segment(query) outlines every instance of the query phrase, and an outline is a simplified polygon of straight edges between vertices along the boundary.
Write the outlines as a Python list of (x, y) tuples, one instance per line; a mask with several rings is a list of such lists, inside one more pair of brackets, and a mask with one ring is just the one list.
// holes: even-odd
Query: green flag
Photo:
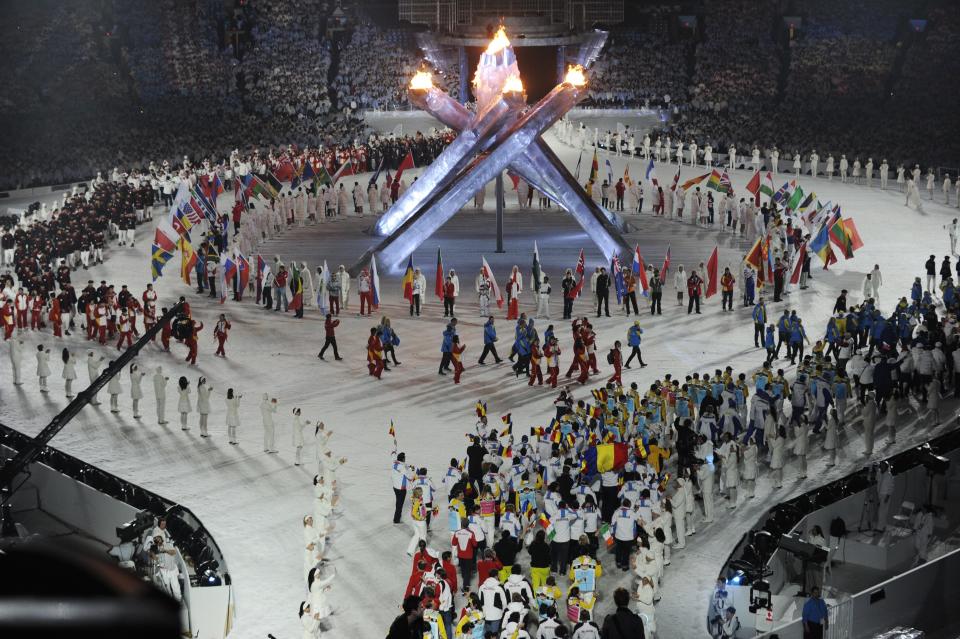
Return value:
[(786, 204), (786, 208), (793, 210), (797, 210), (799, 205), (803, 201), (804, 195), (803, 189), (798, 185), (796, 189), (791, 196)]

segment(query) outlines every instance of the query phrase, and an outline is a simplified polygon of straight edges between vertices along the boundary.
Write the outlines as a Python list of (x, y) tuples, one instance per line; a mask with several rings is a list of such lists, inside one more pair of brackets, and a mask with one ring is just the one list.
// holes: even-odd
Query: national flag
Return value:
[(335, 173), (332, 177), (332, 183), (336, 184), (339, 179), (346, 176), (353, 175), (354, 173), (352, 162), (349, 158), (340, 167)]
[(167, 251), (161, 246), (155, 243), (151, 247), (151, 273), (153, 281), (162, 276), (162, 270), (165, 265), (173, 256), (173, 252)]
[(511, 413), (501, 416), (501, 420), (507, 427), (501, 432), (501, 436), (506, 435), (512, 435), (513, 421), (512, 423)]
[(580, 296), (585, 280), (585, 259), (584, 250), (581, 248), (579, 255), (578, 262), (575, 271), (579, 278), (572, 292), (574, 299)]
[(535, 292), (539, 292), (542, 282), (542, 274), (540, 266), (540, 262), (537, 244), (535, 239), (534, 246), (532, 269), (532, 287)]
[(806, 210), (816, 199), (816, 192), (810, 192), (799, 205), (798, 210), (802, 212)]
[(794, 180), (790, 182), (785, 182), (783, 186), (772, 196), (772, 201), (779, 204), (782, 201), (788, 200), (797, 181)]
[(706, 179), (710, 177), (711, 173), (706, 173), (701, 175), (687, 180), (682, 184), (681, 183), (680, 189), (684, 191), (688, 190), (692, 187), (697, 185), (701, 183)]
[(615, 290), (618, 302), (622, 304), (622, 300), (626, 293), (626, 288), (619, 257), (616, 253), (612, 258), (611, 267), (611, 272), (615, 286)]
[(370, 277), (371, 281), (372, 306), (374, 310), (378, 309), (380, 305), (380, 297), (379, 293), (380, 289), (380, 284), (375, 257), (375, 253), (371, 253)]
[(402, 175), (405, 170), (411, 170), (415, 168), (412, 151), (408, 151), (407, 155), (403, 159), (397, 169), (396, 175), (394, 177), (394, 181), (399, 183)]
[(596, 401), (602, 403), (606, 403), (608, 397), (606, 390), (601, 388), (602, 389), (595, 389), (590, 392), (595, 400)]
[(761, 181), (759, 172), (755, 172), (750, 180), (746, 186), (746, 190), (756, 196), (759, 196), (760, 184)]
[(721, 176), (719, 192), (723, 193), (728, 194), (732, 193), (732, 186), (730, 178), (726, 170), (724, 170)]
[[(266, 264), (261, 255), (258, 253), (256, 263), (256, 301), (259, 305), (261, 301), (262, 295), (263, 280), (265, 276)], [(325, 272), (326, 268), (324, 268)]]
[(482, 255), (482, 272), (489, 281), (491, 286), (491, 290), (496, 299), (496, 301), (498, 308), (502, 308), (503, 304), (503, 298), (492, 271), (484, 257)]
[(650, 158), (645, 174), (645, 180), (646, 180), (656, 186), (658, 185), (656, 174), (654, 159)]
[(772, 197), (774, 193), (773, 185), (772, 172), (768, 171), (765, 176), (763, 181), (759, 187), (759, 193), (765, 194), (769, 197)]
[(830, 248), (830, 244), (829, 229), (825, 223), (819, 230), (815, 236), (810, 240), (809, 249), (820, 257), (825, 266), (828, 265), (829, 257), (832, 252)]
[(842, 219), (837, 215), (835, 219), (829, 223), (829, 231), (830, 241), (834, 243), (839, 248), (841, 253), (847, 260), (854, 256), (854, 252), (852, 248), (852, 243)]
[(680, 173), (682, 164), (678, 164), (677, 172), (674, 177), (670, 188), (671, 192), (676, 192), (680, 177)]
[(601, 473), (621, 470), (627, 462), (629, 455), (629, 446), (624, 443), (606, 443), (586, 448), (582, 459), (586, 465), (585, 475), (589, 477)]
[(668, 243), (668, 248), (665, 255), (662, 267), (660, 273), (660, 277), (661, 281), (665, 281), (670, 264), (671, 258), (671, 247)]
[(228, 256), (223, 262), (221, 269), (224, 275), (224, 280), (227, 282), (231, 282), (237, 273), (237, 263)]
[(599, 165), (597, 151), (595, 148), (591, 164), (590, 181), (595, 183), (598, 175)]
[(615, 542), (610, 525), (610, 524), (604, 522), (600, 527), (598, 531), (600, 537), (604, 543), (607, 548), (612, 548), (615, 544)]
[(806, 257), (806, 242), (802, 242), (799, 247), (796, 253), (795, 263), (792, 269), (792, 273), (790, 279), (790, 284), (799, 284), (803, 267)]
[(638, 244), (635, 247), (632, 269), (634, 274), (637, 278), (641, 286), (642, 295), (647, 296), (649, 287), (645, 267)]
[(182, 209), (178, 209), (171, 218), (170, 223), (175, 232), (180, 236), (187, 235), (189, 231), (193, 226), (193, 224)]
[(744, 259), (745, 263), (757, 272), (757, 282), (760, 287), (766, 279), (765, 274), (765, 267), (764, 242), (762, 238), (756, 240), (754, 244), (747, 253)]
[[(227, 295), (226, 274), (226, 264), (220, 264), (216, 270), (217, 276), (217, 285), (219, 289), (219, 303), (221, 304), (225, 303)], [(231, 260), (227, 259), (228, 263)]]
[(329, 290), (330, 280), (330, 274), (326, 260), (324, 260), (322, 269), (323, 269), (321, 282), (321, 286), (318, 287), (318, 295), (317, 304), (318, 308), (325, 306), (325, 302), (321, 302), (320, 296), (324, 293), (322, 292)]
[(507, 174), (513, 185), (513, 189), (511, 190), (517, 191), (519, 187), (520, 178), (517, 174), (512, 171), (508, 170)]
[(239, 255), (237, 260), (238, 278), (238, 296), (242, 296), (243, 293), (247, 288), (249, 282), (250, 272), (250, 264), (248, 259), (242, 255)]
[(860, 236), (852, 218), (843, 219), (843, 223), (851, 243), (851, 247), (853, 251), (858, 250), (864, 246), (864, 244)]
[(718, 170), (714, 169), (710, 174), (710, 178), (707, 182), (707, 188), (716, 191), (720, 191), (720, 179), (722, 176)]
[(161, 220), (158, 225), (155, 231), (154, 243), (164, 251), (171, 254), (175, 252), (180, 236), (169, 222), (165, 220)]
[(633, 181), (629, 174), (629, 164), (627, 164), (624, 171), (623, 178), (624, 183), (628, 186), (633, 186)]
[(198, 259), (197, 255), (190, 242), (186, 237), (181, 237), (179, 242), (181, 254), (181, 277), (188, 286), (191, 286), (191, 275), (196, 265)]
[(281, 180), (273, 173), (268, 171), (266, 175), (266, 179), (265, 183), (269, 186), (269, 189), (274, 198), (279, 194), (283, 187)]
[(706, 264), (707, 276), (707, 283), (705, 295), (705, 298), (709, 298), (717, 293), (718, 285), (718, 246), (716, 246), (708, 259)]
[(388, 431), (388, 435), (394, 438), (396, 437), (396, 434), (393, 420), (391, 418), (390, 423), (390, 425)]
[(412, 260), (412, 254), (408, 259), (408, 264), (402, 279), (402, 283), (403, 297), (408, 300), (410, 304), (413, 304), (413, 290), (414, 270)]
[[(303, 297), (304, 293), (303, 288), (303, 275), (293, 267), (291, 269), (291, 278), (290, 280), (292, 292), (292, 297), (289, 306), (290, 310), (297, 311), (303, 308), (304, 302)], [(295, 264), (295, 262), (291, 262), (291, 264)]]
[(605, 165), (607, 172), (607, 184), (613, 184), (612, 175), (612, 166), (609, 158), (605, 160)]
[(486, 416), (487, 412), (487, 405), (485, 402), (478, 400), (476, 404), (475, 409), (478, 418)]
[(580, 170), (583, 152), (581, 149), (575, 171), (575, 179), (579, 184), (580, 176)]
[(793, 192), (791, 196), (787, 201), (785, 205), (787, 209), (793, 210), (797, 210), (804, 197), (804, 192), (802, 187), (798, 186)]
[[(501, 456), (506, 459), (511, 459), (513, 456), (512, 450), (512, 446), (508, 445), (504, 450)], [(501, 503), (500, 507), (502, 515), (505, 511), (506, 501), (502, 502)]]
[(439, 299), (443, 300), (444, 296), (444, 271), (441, 254), (441, 249), (438, 247), (437, 258), (436, 273), (435, 290), (435, 294)]
[(198, 182), (193, 189), (192, 194), (191, 204), (197, 213), (207, 220), (211, 224), (216, 224), (219, 217), (216, 207), (203, 193)]

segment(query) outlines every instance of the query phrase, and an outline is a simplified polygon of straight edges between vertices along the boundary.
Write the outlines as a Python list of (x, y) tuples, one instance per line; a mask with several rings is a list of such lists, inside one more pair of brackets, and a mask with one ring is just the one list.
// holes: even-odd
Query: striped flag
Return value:
[(491, 286), (492, 293), (495, 295), (498, 308), (502, 308), (504, 300), (503, 299), (502, 294), (497, 284), (492, 270), (484, 257), (482, 255), (482, 272), (489, 281)]
[(380, 288), (380, 284), (375, 257), (375, 253), (371, 255), (371, 282), (372, 304), (373, 308), (376, 309), (380, 307), (380, 297), (379, 292)]

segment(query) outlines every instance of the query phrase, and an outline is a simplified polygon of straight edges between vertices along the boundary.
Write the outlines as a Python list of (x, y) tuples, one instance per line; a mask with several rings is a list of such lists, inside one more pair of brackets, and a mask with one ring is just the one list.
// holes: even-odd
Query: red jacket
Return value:
[(703, 281), (698, 275), (693, 275), (688, 278), (687, 282), (688, 290), (688, 295), (693, 296), (698, 296), (701, 294)]
[(324, 328), (326, 337), (335, 337), (335, 329), (340, 323), (338, 319), (333, 319), (332, 317), (325, 320)]
[(444, 293), (445, 297), (453, 298), (455, 295), (455, 285), (451, 282), (447, 282), (444, 286)]

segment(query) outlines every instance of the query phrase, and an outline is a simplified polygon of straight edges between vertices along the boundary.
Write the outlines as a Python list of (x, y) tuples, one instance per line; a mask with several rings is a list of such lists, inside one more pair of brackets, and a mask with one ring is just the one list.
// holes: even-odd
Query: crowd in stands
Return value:
[(682, 43), (671, 43), (668, 38), (665, 18), (656, 16), (651, 20), (649, 32), (624, 31), (612, 33), (603, 53), (590, 69), (590, 96), (588, 105), (603, 107), (623, 107), (645, 104), (665, 106), (685, 100), (687, 86), (686, 61), (689, 45)]
[[(420, 61), (410, 30), (376, 27), (369, 17), (356, 13), (344, 33), (332, 28), (333, 5), (319, 0), (294, 5), (276, 0), (257, 0), (236, 6), (231, 17), (216, 0), (163, 0), (135, 4), (51, 3), (19, 3), (8, 17), (12, 27), (0, 47), (14, 63), (0, 74), (0, 112), (9, 115), (0, 126), (9, 150), (0, 160), (0, 189), (89, 179), (96, 170), (162, 158), (203, 155), (226, 157), (232, 149), (295, 143), (299, 145), (348, 144), (365, 137), (362, 111), (410, 107), (403, 88)], [(816, 149), (822, 155), (849, 151), (894, 163), (955, 166), (960, 153), (957, 94), (942, 89), (943, 79), (960, 69), (960, 16), (955, 4), (937, 0), (922, 7), (886, 0), (867, 11), (863, 2), (761, 3), (738, 0), (708, 5), (694, 30), (675, 28), (676, 14), (650, 11), (638, 31), (614, 30), (604, 51), (590, 72), (590, 106), (670, 105), (674, 114), (662, 133), (722, 148), (780, 147), (786, 160), (793, 149)], [(457, 69), (447, 69), (434, 80), (455, 95), (460, 87)], [(783, 26), (783, 15), (799, 15), (803, 21), (796, 31)], [(925, 33), (915, 32), (907, 18), (928, 18)]]

